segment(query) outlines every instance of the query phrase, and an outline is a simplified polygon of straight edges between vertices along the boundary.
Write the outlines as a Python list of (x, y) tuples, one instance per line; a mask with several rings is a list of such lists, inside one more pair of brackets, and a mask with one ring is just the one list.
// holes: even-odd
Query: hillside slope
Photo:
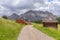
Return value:
[(41, 24), (33, 24), (35, 28), (36, 28), (49, 36), (53, 37), (54, 38), (56, 39), (54, 40), (60, 40), (60, 23), (58, 26), (58, 30), (53, 28), (49, 28), (51, 27), (47, 28), (43, 27), (43, 25)]
[(24, 25), (22, 24), (18, 24), (13, 21), (7, 20), (0, 18), (0, 40), (17, 40), (17, 38), (18, 34)]

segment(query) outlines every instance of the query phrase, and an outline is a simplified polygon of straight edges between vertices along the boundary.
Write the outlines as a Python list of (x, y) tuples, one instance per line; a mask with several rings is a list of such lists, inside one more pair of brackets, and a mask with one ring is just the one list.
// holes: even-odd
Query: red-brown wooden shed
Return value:
[(30, 25), (31, 23), (22, 19), (18, 19), (17, 21), (16, 19), (16, 22), (21, 24)]

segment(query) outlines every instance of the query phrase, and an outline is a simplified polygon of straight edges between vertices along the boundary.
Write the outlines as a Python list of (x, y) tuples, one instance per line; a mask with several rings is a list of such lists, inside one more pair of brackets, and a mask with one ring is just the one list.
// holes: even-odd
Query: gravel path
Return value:
[(40, 31), (33, 27), (31, 26), (33, 25), (28, 25), (24, 27), (18, 37), (18, 40), (54, 40), (54, 39), (48, 36)]

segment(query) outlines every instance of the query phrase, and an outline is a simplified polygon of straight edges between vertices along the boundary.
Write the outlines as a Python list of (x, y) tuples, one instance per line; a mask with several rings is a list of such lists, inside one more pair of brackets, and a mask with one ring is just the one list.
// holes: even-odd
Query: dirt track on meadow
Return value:
[(48, 36), (40, 31), (33, 27), (31, 26), (33, 25), (28, 25), (24, 27), (18, 37), (18, 40), (55, 40), (53, 38)]

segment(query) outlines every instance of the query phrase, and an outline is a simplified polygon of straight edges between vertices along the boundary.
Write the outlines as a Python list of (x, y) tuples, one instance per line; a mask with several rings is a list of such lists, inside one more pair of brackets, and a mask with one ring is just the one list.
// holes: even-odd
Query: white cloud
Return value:
[(54, 0), (49, 2), (48, 0), (44, 0), (44, 3), (43, 4), (39, 3), (34, 3), (35, 7), (36, 7), (35, 10), (49, 11), (54, 13), (52, 14), (59, 14), (60, 8), (60, 1), (56, 0)]
[(26, 3), (27, 0), (11, 0), (12, 2), (13, 7), (14, 6), (18, 6), (18, 4), (22, 5), (20, 4), (24, 5), (22, 4)]
[(39, 3), (34, 3), (34, 5), (37, 9), (38, 8), (42, 5)]
[(48, 11), (55, 9), (54, 8), (53, 4), (52, 4), (49, 2), (45, 3), (47, 4), (35, 3), (34, 2), (35, 10), (37, 10)]
[(56, 0), (52, 0), (54, 1), (50, 2), (50, 6), (48, 7), (52, 7), (50, 8), (54, 7), (53, 10), (51, 9), (53, 11), (50, 11), (57, 15), (58, 14), (60, 14), (58, 11), (60, 11), (59, 8), (60, 10), (60, 1)]
[(19, 3), (20, 2), (23, 0), (13, 0), (12, 5), (17, 6)]
[(22, 9), (24, 10), (20, 10), (20, 13), (19, 11), (18, 15), (23, 14), (28, 11), (30, 10), (26, 9)]
[(6, 15), (10, 16), (9, 15), (13, 13), (7, 8), (1, 5), (0, 6), (0, 16)]
[(10, 0), (0, 0), (0, 4), (5, 4)]
[[(30, 8), (30, 6), (35, 5), (32, 7), (36, 9), (34, 10), (43, 10), (44, 12), (44, 10), (53, 12), (54, 13), (60, 13), (57, 11), (60, 11), (60, 1), (56, 0), (55, 0), (48, 2), (48, 0), (4, 0), (0, 0), (0, 4), (4, 4), (6, 5), (9, 4), (7, 5), (13, 7), (13, 8), (17, 6), (18, 7), (20, 8), (18, 9), (25, 8), (26, 6), (26, 10), (28, 8)], [(41, 3), (40, 3), (42, 1), (45, 1)], [(40, 1), (39, 3), (38, 1), (39, 1)], [(34, 3), (34, 1), (35, 1), (35, 2)], [(32, 3), (33, 3), (33, 4), (32, 5)], [(28, 7), (27, 8), (27, 6), (28, 6)], [(3, 9), (4, 9), (4, 8), (3, 7)]]

